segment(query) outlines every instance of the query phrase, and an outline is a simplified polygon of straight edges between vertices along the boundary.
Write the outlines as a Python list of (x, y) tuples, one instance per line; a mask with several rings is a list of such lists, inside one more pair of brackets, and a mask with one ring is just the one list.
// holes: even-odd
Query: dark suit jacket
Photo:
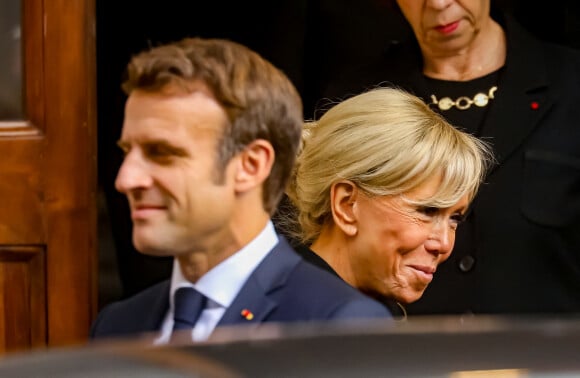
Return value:
[[(321, 270), (302, 260), (288, 244), (284, 238), (280, 236), (280, 242), (266, 257), (251, 275), (218, 324), (218, 326), (240, 324), (257, 324), (265, 322), (286, 322), (340, 320), (359, 318), (389, 318), (390, 314), (381, 304), (362, 294), (331, 274)], [(128, 335), (159, 330), (169, 306), (170, 281), (164, 281), (126, 300), (109, 305), (100, 313), (91, 330), (91, 338)], [(247, 320), (240, 314), (246, 308), (254, 314), (253, 320)]]
[[(511, 19), (500, 16), (498, 20), (506, 30), (508, 46), (507, 60), (500, 76), (495, 100), (491, 103), (479, 136), (491, 143), (499, 164), (492, 169), (473, 204), (466, 223), (459, 227), (454, 251), (450, 259), (439, 268), (435, 278), (421, 299), (408, 307), (409, 313), (547, 313), (580, 312), (580, 55), (577, 51), (537, 41)], [(415, 41), (392, 45), (380, 61), (372, 63), (355, 72), (336, 79), (327, 92), (327, 96), (344, 98), (380, 84), (393, 84), (415, 93), (419, 91), (416, 85), (421, 80), (422, 68), (420, 53)]]

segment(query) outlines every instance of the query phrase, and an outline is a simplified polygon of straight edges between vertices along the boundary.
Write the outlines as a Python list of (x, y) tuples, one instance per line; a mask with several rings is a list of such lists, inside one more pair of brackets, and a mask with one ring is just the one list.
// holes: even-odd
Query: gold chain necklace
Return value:
[(435, 95), (431, 95), (432, 105), (437, 105), (440, 110), (444, 111), (448, 110), (454, 106), (460, 110), (464, 110), (468, 109), (473, 105), (480, 107), (484, 107), (488, 105), (489, 101), (494, 98), (494, 93), (498, 90), (497, 85), (490, 88), (487, 94), (480, 92), (476, 94), (472, 99), (466, 96), (462, 96), (456, 99), (455, 101), (448, 97), (443, 97), (439, 101)]

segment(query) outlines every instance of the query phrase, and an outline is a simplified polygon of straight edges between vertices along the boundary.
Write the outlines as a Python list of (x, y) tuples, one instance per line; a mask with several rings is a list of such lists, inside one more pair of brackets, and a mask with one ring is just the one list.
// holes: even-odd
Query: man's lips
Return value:
[(449, 34), (453, 32), (458, 28), (459, 24), (460, 21), (456, 21), (448, 24), (436, 26), (435, 29), (436, 30), (441, 33), (444, 34)]
[(161, 205), (140, 204), (140, 205), (133, 206), (131, 213), (131, 217), (133, 220), (137, 220), (146, 218), (152, 214), (166, 209), (166, 207)]

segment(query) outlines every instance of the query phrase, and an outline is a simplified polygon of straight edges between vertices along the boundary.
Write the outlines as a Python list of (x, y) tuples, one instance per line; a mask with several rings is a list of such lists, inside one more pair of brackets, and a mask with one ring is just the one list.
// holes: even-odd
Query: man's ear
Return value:
[(241, 192), (246, 192), (254, 188), (262, 185), (265, 180), (269, 177), (275, 158), (275, 152), (270, 142), (262, 139), (257, 139), (249, 144), (239, 153), (236, 173), (235, 178), (235, 183), (236, 191)]
[(331, 209), (334, 223), (348, 236), (355, 236), (358, 232), (358, 220), (356, 210), (358, 196), (360, 195), (360, 190), (354, 183), (348, 180), (343, 180), (335, 183), (331, 186), (330, 201)]

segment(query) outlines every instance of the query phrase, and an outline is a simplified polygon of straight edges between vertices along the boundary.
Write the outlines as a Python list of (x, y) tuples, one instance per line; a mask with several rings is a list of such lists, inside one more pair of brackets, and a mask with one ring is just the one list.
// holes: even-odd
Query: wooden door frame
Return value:
[[(97, 306), (97, 168), (96, 53), (95, 0), (42, 0), (44, 12), (44, 69), (46, 144), (45, 157), (46, 218), (47, 257), (48, 345), (64, 345), (86, 340)], [(68, 123), (75, 124), (74, 128), (59, 127)], [(50, 259), (55, 252), (59, 254), (57, 259)], [(67, 155), (58, 151), (70, 151)], [(58, 293), (67, 293), (66, 298)]]
[[(40, 209), (10, 237), (2, 241), (7, 255), (29, 256), (34, 269), (43, 273), (29, 279), (29, 290), (39, 289), (41, 293), (30, 301), (30, 347), (71, 345), (86, 342), (90, 325), (97, 310), (97, 166), (95, 8), (95, 0), (22, 0), (22, 43), (24, 95), (26, 122), (1, 122), (0, 139), (15, 140), (5, 144), (15, 164), (19, 158), (28, 159), (27, 168), (35, 195), (32, 205)], [(17, 143), (18, 138), (26, 141), (24, 152), (19, 151)]]

